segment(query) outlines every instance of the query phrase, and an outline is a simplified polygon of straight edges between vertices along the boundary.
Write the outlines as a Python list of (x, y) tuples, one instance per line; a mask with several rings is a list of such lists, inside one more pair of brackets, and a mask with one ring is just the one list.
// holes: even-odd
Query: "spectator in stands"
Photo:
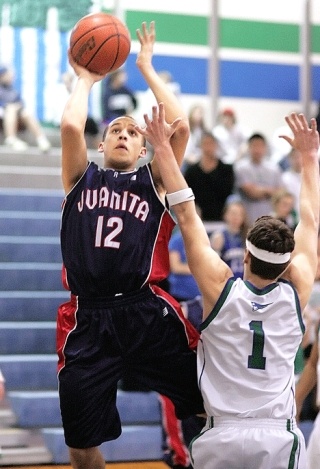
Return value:
[[(54, 112), (53, 119), (53, 124), (60, 127), (61, 119), (65, 105), (75, 85), (76, 81), (76, 77), (75, 73), (71, 71), (67, 71), (61, 75), (61, 80), (58, 84), (56, 90), (56, 95)], [(97, 148), (101, 140), (100, 136), (100, 132), (99, 123), (92, 117), (89, 114), (86, 121), (85, 130), (85, 135), (93, 139), (93, 146)]]
[(188, 184), (193, 190), (195, 197), (195, 201), (203, 221), (221, 221), (224, 206), (227, 199), (232, 193), (234, 188), (234, 175), (233, 166), (222, 162), (218, 156), (218, 152), (219, 144), (216, 138), (209, 132), (205, 132), (202, 137), (201, 142), (201, 156), (199, 161), (188, 168), (185, 173), (185, 177)]
[(272, 196), (278, 189), (282, 187), (281, 171), (278, 165), (272, 162), (267, 159), (268, 153), (268, 147), (266, 139), (261, 133), (255, 133), (248, 139), (248, 157), (234, 163), (236, 185), (236, 189), (238, 190), (247, 212), (249, 225), (251, 225), (258, 217), (269, 214), (272, 210), (272, 205), (271, 200)]
[(298, 195), (300, 191), (301, 182), (301, 178), (302, 158), (300, 153), (297, 149), (293, 149), (288, 153), (287, 158), (288, 163), (287, 165), (287, 169), (283, 171), (282, 176), (282, 183), (283, 187), (293, 194), (294, 198), (294, 208), (298, 217), (299, 215), (299, 210)]
[(130, 114), (137, 108), (137, 100), (134, 93), (127, 85), (127, 74), (124, 68), (121, 68), (109, 74), (102, 82), (102, 114), (104, 123), (107, 124), (117, 117)]
[(220, 146), (220, 157), (223, 162), (230, 164), (232, 164), (244, 155), (246, 147), (247, 141), (251, 133), (250, 130), (239, 124), (237, 121), (236, 115), (234, 110), (230, 108), (225, 108), (219, 113), (217, 125), (213, 129), (214, 136), (218, 139)]
[(295, 198), (293, 194), (289, 191), (285, 189), (280, 189), (274, 193), (271, 198), (272, 206), (272, 210), (270, 215), (281, 220), (285, 223), (294, 231), (298, 223), (298, 217), (296, 212), (294, 208)]
[(5, 138), (4, 143), (8, 146), (17, 151), (23, 151), (27, 149), (28, 145), (26, 142), (18, 138), (19, 125), (22, 125), (25, 129), (29, 130), (36, 140), (37, 145), (42, 152), (46, 152), (50, 149), (51, 145), (44, 133), (38, 120), (26, 110), (25, 106), (19, 93), (14, 86), (14, 81), (15, 77), (13, 69), (4, 66), (0, 66), (0, 107), (3, 111), (3, 115), (2, 117), (4, 134)]
[(169, 258), (170, 262), (169, 289), (170, 294), (179, 302), (188, 300), (193, 298), (200, 294), (199, 289), (191, 273), (188, 265), (182, 236), (180, 231), (177, 227), (177, 231), (174, 232), (169, 243)]
[(201, 154), (201, 140), (204, 133), (208, 131), (205, 121), (204, 112), (204, 107), (200, 104), (196, 104), (190, 108), (188, 116), (190, 130), (190, 134), (183, 162), (182, 171), (185, 172), (187, 168), (191, 165), (196, 163), (200, 160)]
[(230, 201), (226, 203), (223, 213), (223, 219), (225, 223), (225, 228), (215, 230), (210, 237), (211, 245), (224, 261), (228, 264), (236, 278), (243, 278), (243, 261), (245, 250), (245, 241), (248, 229), (246, 210), (242, 202), (232, 197)]

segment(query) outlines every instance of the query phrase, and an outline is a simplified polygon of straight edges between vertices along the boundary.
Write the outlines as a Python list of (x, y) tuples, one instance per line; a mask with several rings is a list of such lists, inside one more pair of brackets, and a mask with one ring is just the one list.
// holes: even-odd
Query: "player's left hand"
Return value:
[(181, 121), (181, 118), (177, 118), (170, 124), (167, 123), (165, 119), (165, 113), (164, 104), (160, 102), (159, 106), (152, 106), (152, 120), (146, 113), (144, 116), (146, 127), (143, 128), (137, 125), (136, 130), (146, 138), (149, 143), (153, 146), (154, 150), (159, 146), (163, 146), (164, 144), (169, 143), (171, 137), (174, 133), (176, 129)]
[(156, 36), (155, 31), (155, 23), (153, 20), (150, 25), (148, 29), (146, 22), (142, 22), (141, 30), (137, 28), (136, 34), (141, 46), (140, 51), (137, 56), (136, 63), (139, 68), (146, 64), (151, 64), (153, 53), (153, 48)]

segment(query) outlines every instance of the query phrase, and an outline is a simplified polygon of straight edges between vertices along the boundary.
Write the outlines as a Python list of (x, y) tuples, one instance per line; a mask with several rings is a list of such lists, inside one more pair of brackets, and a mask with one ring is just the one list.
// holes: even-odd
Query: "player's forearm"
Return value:
[(90, 91), (92, 87), (93, 83), (90, 79), (86, 78), (79, 77), (75, 87), (69, 98), (67, 102), (62, 116), (61, 123), (63, 125), (68, 124), (81, 129), (84, 129), (87, 118), (88, 112), (88, 100)]
[(178, 117), (180, 117), (188, 123), (188, 118), (182, 105), (180, 101), (168, 85), (163, 80), (155, 70), (152, 64), (147, 64), (143, 63), (138, 67), (148, 85), (152, 91), (158, 103), (163, 102), (165, 107), (166, 117), (167, 122), (171, 122)]
[(319, 197), (320, 186), (319, 183), (319, 165), (318, 152), (314, 150), (315, 151), (309, 152), (303, 158), (303, 164), (301, 174), (300, 204), (300, 220), (302, 220), (312, 224), (318, 225), (319, 221), (320, 202)]
[(188, 187), (188, 185), (183, 176), (174, 155), (173, 151), (169, 142), (165, 142), (160, 145), (155, 147), (154, 146), (155, 155), (155, 159), (158, 166), (162, 181), (165, 188), (168, 193), (175, 192)]
[(297, 406), (300, 410), (301, 409), (303, 402), (307, 396), (309, 394), (316, 384), (317, 380), (316, 375), (317, 377), (316, 371), (309, 361), (309, 363), (307, 362), (302, 373), (300, 378), (296, 386), (296, 392), (295, 394)]

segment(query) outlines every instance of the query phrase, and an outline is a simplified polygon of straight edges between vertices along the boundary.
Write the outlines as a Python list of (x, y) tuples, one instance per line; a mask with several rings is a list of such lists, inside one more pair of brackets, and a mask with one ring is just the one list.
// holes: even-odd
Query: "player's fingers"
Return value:
[(143, 117), (144, 117), (144, 120), (147, 126), (150, 125), (151, 121), (147, 113), (145, 113)]
[(293, 133), (295, 133), (297, 130), (296, 113), (291, 113), (291, 114), (285, 117), (285, 119), (286, 121)]
[(317, 122), (315, 118), (311, 118), (310, 123), (310, 124), (312, 131), (317, 131)]
[(165, 109), (164, 104), (165, 103), (161, 102), (159, 104), (159, 119), (163, 120), (164, 122), (165, 120)]
[(300, 126), (300, 128), (305, 129), (303, 130), (309, 129), (309, 125), (308, 122), (303, 113), (301, 113), (297, 115), (297, 119)]
[(291, 145), (293, 141), (293, 139), (285, 135), (279, 135), (279, 139), (280, 138), (285, 140)]

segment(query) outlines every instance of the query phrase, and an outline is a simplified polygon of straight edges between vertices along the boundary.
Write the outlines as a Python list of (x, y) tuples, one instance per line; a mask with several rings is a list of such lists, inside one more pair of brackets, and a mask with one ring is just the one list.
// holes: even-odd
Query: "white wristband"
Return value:
[(185, 202), (195, 200), (195, 198), (192, 190), (189, 186), (188, 188), (183, 189), (166, 195), (168, 201), (169, 207)]

